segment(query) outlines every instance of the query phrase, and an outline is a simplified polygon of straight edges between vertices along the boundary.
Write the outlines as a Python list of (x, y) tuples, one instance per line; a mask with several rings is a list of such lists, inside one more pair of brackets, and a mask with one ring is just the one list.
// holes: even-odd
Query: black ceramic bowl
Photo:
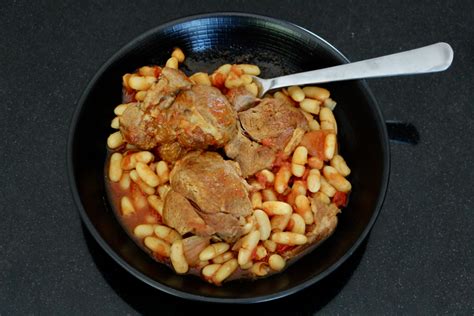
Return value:
[(257, 63), (262, 69), (261, 77), (269, 77), (316, 69), (349, 62), (338, 50), (316, 35), (293, 24), (265, 17), (245, 14), (225, 13), (185, 18), (157, 27), (140, 36), (121, 49), (104, 64), (90, 82), (78, 103), (70, 131), (68, 147), (68, 161), (70, 178), (74, 196), (84, 223), (96, 240), (111, 257), (134, 276), (153, 287), (182, 298), (218, 302), (247, 303), (271, 300), (294, 293), (319, 281), (340, 266), (356, 249), (366, 237), (374, 223), (382, 205), (389, 178), (389, 150), (387, 132), (381, 113), (371, 93), (364, 81), (348, 81), (324, 85), (338, 103), (335, 113), (339, 129), (340, 149), (352, 170), (350, 177), (353, 189), (349, 204), (339, 216), (339, 224), (334, 234), (320, 246), (280, 274), (256, 281), (233, 281), (218, 287), (207, 283), (196, 277), (177, 275), (167, 267), (154, 261), (131, 240), (117, 221), (107, 198), (104, 182), (104, 165), (106, 157), (106, 139), (112, 131), (109, 125), (112, 118), (114, 107), (121, 102), (121, 76), (147, 64), (164, 64), (174, 47), (182, 47), (187, 57), (183, 69), (187, 74), (198, 71), (211, 71), (223, 63)]

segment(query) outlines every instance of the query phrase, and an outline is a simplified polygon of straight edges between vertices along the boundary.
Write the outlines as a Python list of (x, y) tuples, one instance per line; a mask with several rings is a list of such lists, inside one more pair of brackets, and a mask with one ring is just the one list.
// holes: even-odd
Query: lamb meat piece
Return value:
[(275, 161), (277, 153), (281, 152), (286, 155), (290, 154), (300, 142), (305, 132), (309, 129), (307, 121), (303, 114), (296, 108), (290, 104), (282, 100), (271, 98), (265, 98), (256, 106), (245, 111), (238, 113), (242, 128), (239, 129), (235, 138), (225, 146), (225, 152), (228, 157), (235, 160), (239, 163), (244, 177), (248, 177), (263, 169), (272, 167)]
[(177, 97), (175, 101), (169, 109), (167, 117), (172, 129), (176, 131), (177, 140), (184, 148), (201, 149), (205, 149), (210, 146), (218, 147), (222, 147), (235, 136), (236, 130), (237, 115), (227, 99), (218, 89), (210, 86), (200, 85), (194, 85), (190, 90), (182, 91)]
[(158, 80), (147, 92), (142, 106), (144, 110), (156, 106), (161, 110), (168, 108), (173, 103), (175, 96), (182, 90), (191, 89), (192, 83), (184, 73), (176, 69), (164, 67)]
[(245, 111), (239, 113), (239, 117), (242, 127), (251, 139), (258, 142), (271, 147), (276, 150), (280, 150), (284, 149), (286, 145), (291, 138), (295, 129), (299, 128), (304, 130), (308, 130), (308, 123), (304, 115), (296, 108), (284, 100), (272, 98), (264, 98), (258, 105)]
[(308, 234), (308, 238), (310, 242), (320, 241), (325, 239), (331, 235), (334, 231), (337, 225), (338, 221), (337, 214), (340, 213), (340, 209), (333, 203), (328, 205), (315, 198), (311, 198), (311, 206), (314, 216), (314, 225)]
[(230, 89), (226, 94), (229, 101), (232, 105), (234, 109), (238, 112), (246, 110), (254, 106), (259, 99), (258, 99), (243, 86), (239, 87)]
[(252, 210), (252, 206), (248, 194), (247, 187), (244, 180), (239, 176), (238, 171), (232, 162), (226, 161), (218, 154), (214, 152), (201, 152), (197, 151), (188, 154), (183, 158), (177, 162), (170, 175), (170, 182), (172, 190), (176, 191), (191, 201), (197, 208), (198, 213), (211, 228), (215, 230), (217, 235), (227, 241), (234, 241), (242, 235), (244, 222), (239, 219), (251, 214)]
[(209, 225), (207, 225), (190, 202), (181, 194), (175, 191), (171, 190), (167, 193), (164, 203), (163, 214), (163, 220), (165, 224), (173, 228), (182, 235), (190, 232), (199, 236), (209, 236), (215, 232)]
[(142, 149), (151, 149), (158, 146), (157, 151), (165, 161), (175, 161), (191, 150), (206, 149), (210, 147), (222, 147), (236, 135), (237, 114), (225, 96), (217, 88), (201, 85), (192, 85), (190, 80), (181, 71), (164, 67), (159, 80), (147, 92), (144, 101), (129, 106), (120, 118), (120, 129), (126, 141)]
[(143, 149), (151, 149), (157, 145), (157, 140), (155, 136), (158, 132), (159, 126), (159, 120), (144, 112), (137, 103), (129, 105), (123, 114), (119, 119), (120, 123), (120, 130), (124, 138), (128, 143), (133, 144)]
[(192, 236), (182, 239), (183, 247), (183, 252), (185, 257), (188, 264), (193, 267), (199, 265), (200, 262), (199, 257), (200, 252), (207, 247), (210, 243), (210, 238), (208, 237), (195, 236)]
[(175, 132), (166, 125), (165, 116), (162, 112), (162, 109), (169, 107), (174, 100), (176, 95), (182, 90), (190, 89), (192, 83), (183, 73), (175, 69), (165, 67), (162, 71), (159, 80), (148, 90), (144, 101), (130, 104), (120, 118), (120, 129), (123, 136), (126, 141), (142, 149), (151, 149), (155, 147), (160, 143), (164, 143), (171, 142), (175, 137)]
[(269, 147), (261, 145), (260, 144), (249, 139), (243, 135), (243, 131), (239, 127), (236, 137), (224, 147), (225, 152), (228, 157), (238, 162), (241, 170), (242, 176), (246, 178), (247, 177), (254, 174), (258, 171), (271, 167), (276, 158), (276, 152)]

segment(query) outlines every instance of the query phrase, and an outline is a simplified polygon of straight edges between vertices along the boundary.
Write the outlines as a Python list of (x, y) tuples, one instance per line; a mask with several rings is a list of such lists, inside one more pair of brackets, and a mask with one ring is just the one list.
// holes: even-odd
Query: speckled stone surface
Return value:
[[(394, 2), (368, 1), (176, 1), (10, 1), (2, 4), (0, 11), (0, 158), (0, 315), (42, 314), (79, 315), (180, 314), (189, 309), (215, 314), (280, 313), (305, 314), (474, 314), (474, 227), (473, 223), (474, 143), (474, 1), (398, 1)], [(188, 302), (151, 290), (128, 275), (107, 257), (83, 228), (70, 191), (66, 167), (66, 146), (69, 126), (77, 101), (88, 81), (103, 62), (128, 41), (145, 31), (166, 21), (187, 15), (215, 11), (243, 11), (262, 14), (291, 21), (320, 35), (332, 43), (352, 60), (357, 60), (413, 48), (441, 41), (450, 42), (455, 52), (454, 63), (446, 73), (412, 77), (377, 79), (368, 81), (386, 118), (414, 123), (420, 134), (420, 143), (415, 146), (395, 143), (391, 145), (392, 160), (391, 179), (384, 207), (368, 240), (345, 265), (320, 284), (278, 301), (252, 306), (230, 307)]]

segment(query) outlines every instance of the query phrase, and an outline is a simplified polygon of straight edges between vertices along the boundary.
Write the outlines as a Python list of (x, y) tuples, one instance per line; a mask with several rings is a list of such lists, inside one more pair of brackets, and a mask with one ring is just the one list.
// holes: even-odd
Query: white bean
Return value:
[(244, 85), (244, 83), (240, 77), (241, 76), (239, 76), (233, 72), (230, 72), (227, 77), (225, 81), (225, 87), (229, 89), (236, 88), (240, 87), (240, 86)]
[(250, 271), (257, 276), (263, 276), (267, 275), (269, 271), (269, 267), (267, 263), (265, 262), (258, 262), (253, 264)]
[(336, 134), (337, 134), (337, 125), (336, 120), (332, 111), (328, 108), (323, 107), (320, 111), (319, 116), (321, 123), (321, 128), (324, 129), (333, 129)]
[(258, 86), (253, 82), (249, 84), (245, 84), (245, 89), (250, 92), (253, 96), (257, 97), (258, 95), (259, 89), (258, 91)]
[(140, 190), (149, 195), (151, 195), (155, 193), (155, 189), (144, 182), (139, 176), (137, 171), (136, 170), (132, 170), (130, 173), (130, 177), (132, 180), (134, 182), (139, 186)]
[(109, 177), (110, 181), (115, 182), (117, 182), (121, 180), (122, 174), (121, 164), (122, 158), (122, 154), (116, 152), (111, 155), (109, 165)]
[(294, 101), (299, 102), (303, 101), (305, 97), (305, 94), (302, 89), (298, 86), (292, 86), (288, 88), (288, 92), (290, 96)]
[(163, 184), (169, 181), (169, 169), (167, 163), (164, 161), (159, 161), (156, 165), (156, 172), (160, 180), (160, 183)]
[(331, 98), (327, 98), (324, 102), (324, 106), (332, 110), (333, 111), (336, 106), (337, 103), (332, 99)]
[(308, 151), (306, 147), (302, 146), (298, 146), (295, 150), (292, 157), (292, 163), (295, 163), (300, 165), (304, 165), (307, 163), (308, 155)]
[(253, 80), (252, 76), (244, 73), (244, 74), (240, 76), (245, 86), (246, 86), (252, 83), (253, 81)]
[(331, 166), (326, 166), (323, 168), (323, 172), (324, 176), (331, 185), (337, 190), (346, 193), (350, 191), (352, 186), (351, 187), (351, 183), (340, 174), (339, 175), (338, 170)]
[(230, 64), (223, 64), (225, 65), (221, 65), (215, 72), (219, 72), (226, 75), (229, 74), (232, 67), (232, 65)]
[(209, 75), (207, 73), (199, 72), (194, 74), (189, 78), (196, 84), (210, 86), (212, 85)]
[(150, 224), (140, 224), (135, 227), (133, 232), (136, 237), (141, 238), (142, 238), (153, 235), (154, 231), (154, 226)]
[(151, 187), (157, 187), (160, 183), (160, 179), (147, 164), (140, 162), (139, 161), (136, 165), (136, 170), (138, 174), (138, 175), (145, 183)]
[(305, 92), (306, 97), (316, 99), (320, 101), (324, 101), (326, 99), (330, 96), (330, 92), (326, 89), (320, 87), (312, 86), (308, 86), (303, 88), (304, 94)]
[(272, 234), (271, 240), (279, 244), (290, 245), (302, 245), (306, 243), (307, 243), (307, 238), (305, 235), (293, 233), (291, 232), (276, 232)]
[(306, 169), (304, 165), (296, 164), (297, 163), (292, 163), (291, 166), (291, 170), (292, 174), (296, 177), (301, 177), (303, 176)]
[(115, 107), (114, 112), (117, 116), (119, 116), (123, 115), (123, 114), (127, 108), (130, 104), (126, 103), (128, 104), (119, 104), (119, 105)]
[(238, 263), (239, 265), (243, 265), (247, 263), (249, 261), (253, 251), (257, 245), (260, 239), (260, 231), (256, 230), (243, 237), (242, 245), (240, 249), (239, 248), (238, 259)]
[(292, 224), (291, 232), (301, 234), (305, 234), (305, 232), (306, 226), (305, 221), (302, 216), (296, 213), (293, 213), (291, 216), (290, 221), (292, 221), (293, 225)]
[(304, 220), (305, 224), (312, 224), (314, 221), (314, 217), (311, 208), (310, 202), (308, 198), (304, 195), (298, 195), (295, 199), (296, 213), (298, 213)]
[(171, 228), (167, 226), (162, 225), (158, 225), (154, 228), (154, 232), (156, 236), (170, 244), (171, 244), (177, 240), (181, 240), (183, 238), (182, 237), (178, 232)]
[(171, 56), (176, 58), (179, 63), (181, 63), (185, 60), (185, 56), (183, 52), (180, 48), (175, 48), (172, 53)]
[(336, 135), (334, 134), (328, 134), (325, 139), (324, 146), (324, 154), (325, 158), (329, 160), (332, 159), (336, 151), (336, 141), (337, 143)]
[(161, 199), (162, 200), (164, 201), (168, 192), (169, 192), (171, 188), (170, 185), (166, 184), (162, 185), (161, 184), (158, 188), (158, 193)]
[(336, 191), (336, 190), (323, 176), (320, 178), (321, 184), (320, 191), (327, 195), (328, 197), (332, 197), (335, 195)]
[(324, 193), (322, 192), (318, 192), (313, 195), (313, 198), (318, 200), (327, 205), (331, 203), (331, 202), (330, 198)]
[(304, 181), (298, 180), (293, 182), (292, 191), (296, 193), (294, 194), (301, 195), (306, 195), (307, 191), (307, 187)]
[(135, 75), (133, 75), (129, 78), (128, 83), (129, 87), (135, 90), (139, 90), (140, 91), (146, 90), (150, 88), (155, 79), (154, 77), (150, 77), (153, 79), (149, 79), (146, 77)]
[(210, 265), (206, 265), (201, 271), (201, 272), (206, 279), (211, 280), (214, 275), (221, 266), (221, 264), (208, 264)]
[(124, 195), (121, 199), (121, 210), (123, 215), (126, 216), (130, 215), (135, 213), (135, 209), (129, 197), (125, 196)]
[(335, 155), (332, 160), (331, 158), (330, 164), (331, 166), (337, 169), (337, 170), (341, 175), (345, 177), (349, 175), (351, 171), (347, 164), (342, 156), (338, 155)]
[(321, 185), (320, 176), (320, 171), (317, 169), (311, 169), (308, 175), (307, 182), (308, 190), (313, 193), (319, 191)]
[(147, 92), (145, 91), (138, 91), (135, 95), (135, 99), (138, 101), (143, 101), (145, 98), (147, 94)]
[(235, 257), (231, 251), (227, 251), (217, 256), (212, 259), (213, 263), (224, 263), (229, 260)]
[(248, 75), (257, 76), (261, 73), (259, 68), (257, 65), (249, 64), (239, 64), (235, 66), (243, 72), (243, 73)]
[(273, 241), (268, 239), (264, 241), (263, 240), (263, 245), (268, 251), (269, 252), (275, 252), (276, 250), (277, 244)]
[(274, 173), (269, 170), (265, 169), (259, 172), (260, 175), (264, 176), (266, 182), (272, 184), (274, 183), (275, 177)]
[(253, 209), (257, 209), (262, 207), (262, 193), (257, 191), (258, 192), (253, 192), (251, 195), (251, 201)]
[(212, 279), (215, 284), (220, 284), (227, 278), (237, 269), (238, 265), (238, 263), (236, 259), (232, 259), (221, 265), (221, 266), (215, 273)]
[(247, 221), (242, 228), (243, 235), (250, 233), (251, 231), (255, 229), (256, 224), (256, 220), (254, 216), (253, 215), (246, 217), (246, 221)]
[(164, 241), (156, 237), (149, 236), (144, 239), (144, 242), (145, 246), (154, 252), (161, 256), (165, 257), (169, 257), (170, 255), (170, 245)]
[(177, 58), (176, 57), (173, 57), (169, 58), (166, 62), (165, 66), (170, 68), (177, 69), (178, 69), (179, 63)]
[(285, 259), (281, 256), (278, 254), (273, 254), (269, 257), (268, 262), (270, 268), (276, 271), (280, 271), (285, 267), (286, 263)]
[(320, 110), (320, 104), (321, 102), (317, 100), (306, 98), (300, 102), (300, 105), (301, 109), (309, 113), (314, 114), (318, 114)]
[(217, 243), (211, 244), (202, 250), (199, 255), (199, 259), (203, 261), (208, 260), (210, 260), (224, 253), (230, 248), (229, 244), (228, 244), (224, 242), (219, 242), (221, 243)]
[(118, 116), (116, 116), (111, 122), (111, 127), (114, 129), (119, 129), (120, 127), (120, 121)]
[(267, 201), (262, 203), (262, 208), (269, 216), (276, 215), (284, 215), (291, 214), (292, 210), (292, 209), (291, 205), (285, 202), (279, 201)]
[(120, 180), (119, 185), (122, 190), (128, 190), (130, 187), (131, 180), (128, 172), (123, 172), (123, 174)]
[(313, 169), (322, 169), (323, 165), (324, 165), (324, 161), (317, 157), (311, 157), (309, 158), (308, 159), (308, 165)]
[(259, 209), (255, 209), (257, 210), (254, 210), (254, 214), (256, 221), (258, 224), (258, 228), (260, 232), (260, 240), (266, 240), (269, 238), (271, 231), (271, 225), (270, 220), (267, 214), (263, 211)]
[(187, 272), (189, 268), (189, 266), (184, 255), (183, 244), (182, 240), (177, 240), (175, 241), (174, 241), (170, 248), (170, 259), (173, 267), (177, 273), (182, 274)]
[(286, 165), (282, 165), (284, 166), (281, 166), (277, 173), (275, 177), (274, 188), (276, 192), (281, 194), (285, 191), (288, 186), (288, 183), (290, 179), (292, 174), (290, 168)]
[(287, 214), (285, 215), (276, 215), (272, 217), (270, 221), (271, 223), (272, 231), (283, 231), (288, 225), (289, 221), (291, 217), (291, 214)]
[(256, 260), (260, 260), (264, 259), (267, 255), (268, 253), (266, 249), (263, 245), (258, 245), (255, 250), (255, 258)]
[(162, 217), (163, 215), (164, 202), (158, 197), (159, 196), (154, 195), (149, 195), (147, 198), (147, 200), (151, 207), (157, 211)]
[(107, 142), (108, 147), (112, 149), (115, 149), (123, 145), (124, 141), (123, 137), (120, 131), (118, 131), (113, 133), (108, 137)]
[(277, 197), (275, 193), (272, 189), (265, 189), (261, 191), (262, 193), (262, 197), (263, 201), (277, 201)]
[(320, 125), (317, 120), (314, 119), (309, 122), (309, 127), (311, 131), (321, 130), (319, 129), (321, 129)]

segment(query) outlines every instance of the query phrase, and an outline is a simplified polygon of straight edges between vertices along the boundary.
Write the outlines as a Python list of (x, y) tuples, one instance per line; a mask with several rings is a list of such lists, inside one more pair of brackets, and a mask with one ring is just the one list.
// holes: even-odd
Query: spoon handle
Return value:
[(450, 45), (446, 43), (441, 42), (435, 44), (407, 51), (351, 63), (336, 66), (317, 70), (300, 73), (269, 79), (271, 81), (269, 89), (284, 87), (294, 85), (300, 85), (367, 78), (416, 74), (435, 72), (446, 70), (450, 66), (453, 59), (453, 51)]

